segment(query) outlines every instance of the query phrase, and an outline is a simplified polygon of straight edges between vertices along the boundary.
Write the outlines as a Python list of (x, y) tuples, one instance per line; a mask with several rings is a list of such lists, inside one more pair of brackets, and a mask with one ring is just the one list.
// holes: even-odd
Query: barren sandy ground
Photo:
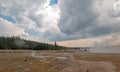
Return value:
[(0, 51), (0, 72), (120, 72), (120, 54), (108, 54), (92, 53), (83, 52), (67, 51), (20, 51), (16, 50), (18, 51)]

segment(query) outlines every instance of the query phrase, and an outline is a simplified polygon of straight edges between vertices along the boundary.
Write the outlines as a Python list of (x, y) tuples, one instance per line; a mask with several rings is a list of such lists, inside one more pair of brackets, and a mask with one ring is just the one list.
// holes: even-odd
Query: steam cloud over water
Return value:
[(108, 38), (104, 38), (102, 41), (97, 43), (98, 42), (94, 43), (94, 47), (92, 49), (91, 47), (91, 52), (104, 53), (120, 53), (120, 43), (119, 45), (120, 41), (119, 38), (120, 40), (120, 36), (112, 35), (112, 37)]

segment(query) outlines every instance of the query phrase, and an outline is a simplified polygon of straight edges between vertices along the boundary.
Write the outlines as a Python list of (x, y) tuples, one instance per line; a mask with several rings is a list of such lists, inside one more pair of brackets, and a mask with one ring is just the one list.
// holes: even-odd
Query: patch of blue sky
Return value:
[(2, 11), (6, 11), (6, 8), (4, 6), (0, 6), (0, 17), (14, 24), (16, 23), (16, 20), (11, 16), (13, 15), (6, 15), (2, 14)]
[(0, 17), (14, 24), (16, 23), (16, 21), (11, 15), (7, 16), (0, 14)]
[(50, 4), (48, 5), (51, 5), (58, 4), (58, 0), (50, 0)]
[(25, 33), (26, 31), (29, 35), (34, 36), (38, 36), (39, 34), (40, 33), (32, 30), (26, 30)]

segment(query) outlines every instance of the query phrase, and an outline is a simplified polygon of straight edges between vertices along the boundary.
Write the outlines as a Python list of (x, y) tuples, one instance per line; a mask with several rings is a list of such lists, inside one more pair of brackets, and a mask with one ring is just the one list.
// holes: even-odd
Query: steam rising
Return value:
[(91, 52), (104, 53), (120, 53), (120, 44), (119, 46), (120, 41), (119, 38), (120, 40), (120, 36), (114, 35), (111, 36), (113, 37), (110, 37), (102, 39), (102, 41), (100, 42), (95, 42), (94, 46), (91, 50)]
[(21, 47), (25, 45), (26, 43), (22, 40), (16, 40), (14, 41), (17, 46)]

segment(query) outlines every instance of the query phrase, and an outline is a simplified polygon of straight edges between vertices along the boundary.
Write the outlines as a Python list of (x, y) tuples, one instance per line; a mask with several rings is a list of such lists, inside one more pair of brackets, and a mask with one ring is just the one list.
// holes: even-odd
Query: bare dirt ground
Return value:
[(27, 51), (19, 50), (14, 51), (10, 50), (1, 50), (0, 53), (0, 72), (120, 72), (120, 54), (114, 54), (92, 53), (85, 52), (67, 51), (29, 51), (31, 50)]

